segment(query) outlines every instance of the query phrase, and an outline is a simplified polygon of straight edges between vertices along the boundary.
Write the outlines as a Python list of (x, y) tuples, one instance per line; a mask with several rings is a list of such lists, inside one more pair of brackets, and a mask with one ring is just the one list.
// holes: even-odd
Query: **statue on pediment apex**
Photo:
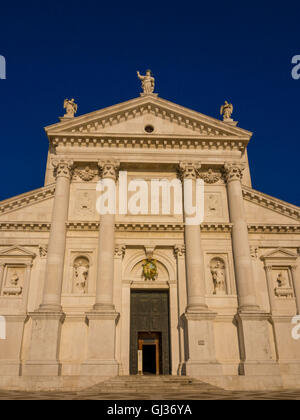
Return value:
[(137, 71), (137, 75), (140, 80), (141, 80), (142, 84), (143, 93), (146, 94), (151, 94), (154, 92), (155, 80), (153, 76), (151, 74), (151, 70), (147, 70), (145, 76), (141, 75), (139, 71)]

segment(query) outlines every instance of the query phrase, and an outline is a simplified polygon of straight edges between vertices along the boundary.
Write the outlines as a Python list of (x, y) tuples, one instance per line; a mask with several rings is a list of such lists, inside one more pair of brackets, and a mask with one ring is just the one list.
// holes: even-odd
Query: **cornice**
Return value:
[[(182, 223), (115, 223), (116, 232), (167, 232), (184, 232), (184, 224)], [(0, 231), (20, 231), (43, 232), (50, 232), (51, 223), (47, 222), (24, 222), (4, 221), (0, 223)], [(300, 233), (300, 225), (256, 224), (249, 224), (248, 229), (249, 233)], [(96, 231), (99, 229), (100, 223), (95, 221), (91, 222), (87, 221), (66, 222), (66, 226), (69, 231)], [(202, 223), (200, 227), (201, 232), (221, 232), (229, 233), (232, 229), (232, 224), (228, 223)]]
[(300, 225), (296, 225), (276, 224), (248, 224), (248, 232), (251, 233), (293, 233), (300, 234)]
[(0, 202), (0, 215), (5, 214), (18, 209), (40, 202), (54, 196), (55, 188), (55, 183), (17, 196)]
[(232, 228), (233, 225), (229, 223), (202, 223), (200, 227), (201, 231), (204, 232), (224, 232), (226, 233), (231, 232)]
[[(167, 232), (184, 232), (184, 223), (178, 223), (174, 224), (172, 223), (115, 223), (116, 232)], [(98, 222), (88, 222), (81, 221), (77, 222), (67, 222), (67, 230), (75, 230), (96, 231), (99, 229), (100, 223)], [(232, 224), (208, 223), (203, 223), (200, 227), (201, 231), (206, 232), (231, 232)]]
[(62, 134), (49, 134), (50, 143), (55, 147), (77, 147), (94, 148), (125, 149), (145, 150), (149, 149), (153, 150), (157, 149), (180, 150), (233, 150), (244, 151), (248, 143), (249, 139), (240, 137), (230, 136), (222, 136), (212, 135), (211, 137), (207, 136), (171, 135), (154, 135), (136, 134), (132, 135), (124, 134), (87, 134), (64, 133)]
[(285, 216), (290, 217), (300, 222), (300, 208), (276, 198), (250, 188), (243, 185), (242, 190), (244, 199), (251, 202), (278, 213)]
[(48, 232), (50, 231), (51, 223), (45, 222), (23, 222), (25, 223), (19, 222), (0, 222), (0, 231), (19, 231), (26, 232), (24, 231), (36, 232)]

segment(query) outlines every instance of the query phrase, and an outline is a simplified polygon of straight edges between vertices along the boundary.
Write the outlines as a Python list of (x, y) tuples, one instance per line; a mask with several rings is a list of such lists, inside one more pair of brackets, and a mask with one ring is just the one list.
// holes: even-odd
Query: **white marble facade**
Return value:
[[(169, 292), (170, 370), (172, 375), (190, 375), (221, 386), (256, 389), (260, 388), (300, 386), (300, 341), (292, 338), (292, 318), (300, 312), (300, 208), (252, 189), (246, 147), (253, 133), (238, 127), (231, 118), (220, 121), (165, 100), (150, 92), (118, 105), (76, 117), (71, 113), (61, 118), (59, 123), (46, 127), (50, 145), (44, 187), (0, 202), (0, 315), (5, 317), (7, 324), (7, 339), (0, 341), (0, 386), (21, 389), (54, 388), (73, 389), (99, 382), (112, 375), (130, 375), (130, 295), (132, 290), (163, 290)], [(174, 178), (195, 180), (204, 179), (205, 216), (201, 227), (184, 225), (184, 215), (169, 214), (105, 215), (100, 217), (96, 210), (97, 182), (102, 178), (110, 179), (119, 187), (119, 170), (127, 171), (128, 180), (143, 179), (147, 184), (152, 179)], [(150, 256), (156, 261), (157, 275), (151, 280), (143, 278), (143, 263)]]

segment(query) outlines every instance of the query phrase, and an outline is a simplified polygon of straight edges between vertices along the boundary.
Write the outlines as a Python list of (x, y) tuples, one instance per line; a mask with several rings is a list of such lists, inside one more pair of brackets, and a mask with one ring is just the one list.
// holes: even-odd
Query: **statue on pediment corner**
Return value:
[(233, 112), (233, 105), (227, 101), (225, 101), (224, 105), (221, 106), (220, 111), (220, 115), (223, 115), (223, 121), (228, 121), (232, 120), (231, 116)]
[(66, 99), (64, 101), (64, 109), (66, 109), (66, 114), (63, 116), (66, 118), (74, 118), (74, 116), (77, 112), (78, 108), (78, 105), (74, 102), (74, 98), (70, 99), (72, 100)]

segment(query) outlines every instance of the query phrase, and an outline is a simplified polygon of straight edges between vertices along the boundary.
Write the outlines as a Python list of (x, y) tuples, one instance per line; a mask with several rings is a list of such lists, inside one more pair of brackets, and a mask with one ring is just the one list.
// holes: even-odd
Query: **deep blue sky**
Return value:
[(219, 106), (227, 99), (235, 105), (234, 118), (239, 121), (239, 126), (254, 132), (248, 150), (254, 188), (300, 206), (299, 182), (300, 132), (299, 128), (300, 108), (300, 81), (291, 78), (292, 57), (300, 53), (300, 3), (295, 1), (276, 2), (212, 1), (122, 1), (106, 2), (87, 0), (2, 2), (0, 8), (0, 54), (7, 59), (7, 80), (0, 80), (0, 110), (1, 132), (0, 176), (1, 181), (0, 200), (40, 187), (43, 183), (48, 143), (43, 127), (58, 121), (57, 117), (63, 115), (62, 102), (67, 97), (74, 97), (79, 105), (78, 115), (100, 109), (139, 96), (140, 84), (136, 77), (136, 70), (151, 68), (156, 78), (156, 90), (161, 97), (219, 119)]

